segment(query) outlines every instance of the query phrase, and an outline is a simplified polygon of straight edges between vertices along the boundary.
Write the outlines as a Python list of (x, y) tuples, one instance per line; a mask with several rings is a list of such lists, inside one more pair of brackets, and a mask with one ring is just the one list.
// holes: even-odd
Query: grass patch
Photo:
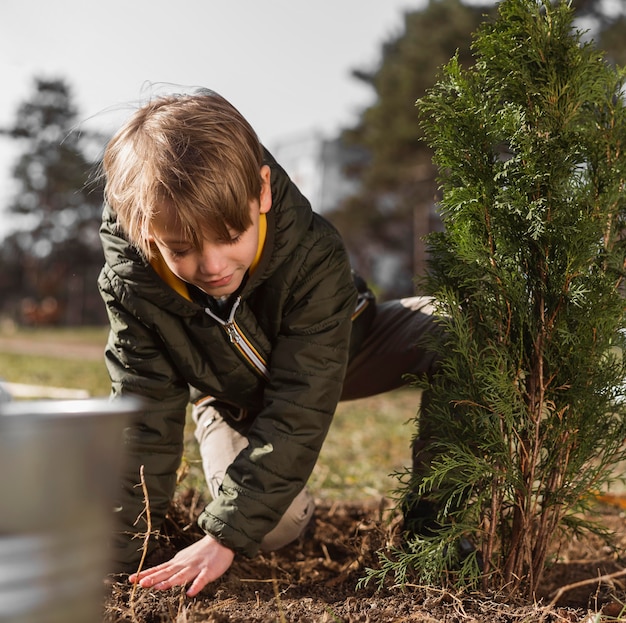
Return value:
[(88, 345), (104, 347), (108, 336), (109, 328), (100, 326), (90, 327), (43, 327), (39, 328), (17, 327), (11, 326), (0, 331), (0, 338), (9, 338), (14, 339), (19, 338), (36, 342), (49, 341), (57, 342), (61, 345)]
[(15, 383), (69, 388), (87, 390), (92, 397), (104, 397), (110, 394), (110, 382), (104, 362), (104, 349), (109, 329), (102, 327), (68, 327), (66, 328), (23, 328), (0, 331), (0, 378), (8, 382)]
[(54, 357), (0, 352), (0, 377), (7, 382), (58, 387), (87, 390), (92, 397), (105, 397), (109, 395), (110, 389), (110, 381), (103, 361), (71, 359)]
[(373, 397), (340, 403), (309, 485), (314, 494), (325, 499), (360, 499), (387, 495), (398, 486), (397, 479), (390, 474), (411, 464), (410, 445), (413, 427), (406, 422), (417, 413), (420, 393), (413, 389), (402, 389)]

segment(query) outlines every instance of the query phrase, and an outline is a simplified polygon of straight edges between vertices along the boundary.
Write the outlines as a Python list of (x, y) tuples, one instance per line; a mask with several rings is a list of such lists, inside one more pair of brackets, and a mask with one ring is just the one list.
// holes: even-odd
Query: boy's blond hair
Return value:
[(139, 109), (114, 136), (106, 147), (102, 163), (105, 180), (105, 198), (117, 216), (118, 222), (132, 243), (150, 259), (153, 252), (149, 240), (153, 218), (165, 207), (174, 211), (186, 236), (199, 249), (203, 230), (208, 230), (227, 241), (233, 232), (244, 232), (251, 224), (249, 201), (260, 198), (263, 154), (257, 135), (242, 115), (226, 99), (211, 91), (203, 90), (193, 94), (160, 96)]

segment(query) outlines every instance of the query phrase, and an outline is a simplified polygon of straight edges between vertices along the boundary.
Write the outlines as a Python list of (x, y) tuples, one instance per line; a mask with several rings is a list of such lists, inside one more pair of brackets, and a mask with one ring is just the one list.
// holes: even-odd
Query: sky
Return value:
[[(381, 58), (382, 45), (402, 34), (404, 12), (421, 8), (425, 0), (179, 0), (175, 2), (163, 0), (0, 0), (0, 77), (3, 86), (0, 101), (0, 128), (11, 124), (19, 104), (33, 92), (33, 77), (64, 78), (72, 90), (82, 126), (113, 132), (132, 112), (139, 103), (155, 92), (201, 86), (218, 91), (244, 114), (268, 148), (292, 136), (315, 132), (331, 137), (357, 120), (359, 112), (373, 101), (373, 90), (351, 76), (351, 70), (376, 68)], [(13, 192), (9, 171), (16, 157), (15, 144), (0, 136), (0, 211)], [(0, 218), (0, 235), (7, 221)]]

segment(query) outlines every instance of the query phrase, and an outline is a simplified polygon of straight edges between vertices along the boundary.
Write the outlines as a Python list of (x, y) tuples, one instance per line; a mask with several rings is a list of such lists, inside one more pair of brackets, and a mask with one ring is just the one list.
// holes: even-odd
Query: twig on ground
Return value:
[(283, 610), (282, 602), (278, 586), (278, 582), (275, 575), (275, 571), (276, 570), (272, 569), (272, 584), (279, 613), (280, 623), (288, 623)]
[(404, 584), (397, 584), (390, 587), (390, 589), (403, 588), (411, 588), (440, 593), (442, 597), (449, 597), (460, 609), (463, 615), (466, 616), (466, 614), (463, 608), (463, 603), (461, 599), (445, 588), (439, 588), (435, 586), (425, 585), (420, 585), (409, 583)]
[(626, 575), (626, 569), (609, 574), (605, 574), (601, 576), (579, 581), (560, 587), (551, 601), (549, 605), (551, 607), (555, 605), (562, 596), (562, 595), (570, 590), (595, 583), (609, 582), (619, 577)]
[(187, 615), (188, 613), (188, 609), (185, 604), (185, 599), (186, 595), (185, 586), (180, 587), (178, 611), (176, 616), (175, 623), (187, 623), (188, 619)]
[[(152, 529), (151, 516), (148, 492), (144, 474), (144, 465), (141, 465), (140, 470), (140, 480), (144, 498), (144, 507), (147, 526), (142, 549), (142, 554), (136, 573), (139, 574), (143, 567), (147, 555), (149, 539), (151, 534)], [(138, 584), (138, 581), (134, 581), (133, 588), (130, 597), (131, 608), (134, 601), (134, 598)]]

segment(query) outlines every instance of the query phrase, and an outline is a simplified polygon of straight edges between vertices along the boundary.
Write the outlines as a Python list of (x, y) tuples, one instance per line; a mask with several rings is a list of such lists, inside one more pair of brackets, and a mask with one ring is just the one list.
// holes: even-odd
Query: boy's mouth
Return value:
[(203, 285), (208, 288), (217, 288), (224, 287), (230, 284), (233, 277), (233, 273), (224, 277), (206, 282)]

